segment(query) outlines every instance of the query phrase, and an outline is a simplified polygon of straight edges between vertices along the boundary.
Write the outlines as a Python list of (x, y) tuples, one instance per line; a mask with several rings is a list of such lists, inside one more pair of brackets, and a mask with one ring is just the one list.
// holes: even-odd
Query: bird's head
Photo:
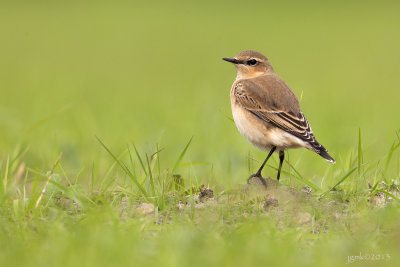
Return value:
[(268, 60), (264, 55), (259, 52), (251, 50), (246, 50), (238, 54), (233, 58), (223, 58), (223, 60), (230, 62), (234, 64), (237, 70), (237, 79), (243, 79), (252, 78), (275, 72), (274, 71)]

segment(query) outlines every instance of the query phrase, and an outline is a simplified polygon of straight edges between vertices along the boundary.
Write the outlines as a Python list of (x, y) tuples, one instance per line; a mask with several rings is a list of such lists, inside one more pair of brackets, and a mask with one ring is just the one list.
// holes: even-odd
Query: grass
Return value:
[[(70, 2), (49, 3), (45, 2), (26, 3), (3, 2), (0, 11), (0, 89), (0, 266), (7, 266), (208, 266), (260, 266), (264, 265), (337, 266), (350, 262), (368, 265), (399, 265), (400, 229), (399, 203), (400, 157), (399, 118), (393, 114), (398, 114), (399, 26), (398, 3), (351, 2), (319, 3), (273, 3), (211, 2), (193, 3), (171, 2), (152, 5), (144, 3)], [(230, 114), (229, 90), (234, 78), (234, 70), (220, 59), (250, 48), (259, 50), (268, 56), (277, 73), (289, 84), (301, 101), (301, 106), (319, 140), (338, 162), (333, 166), (307, 150), (290, 151), (284, 163), (280, 185), (264, 192), (245, 184), (247, 177), (256, 170), (266, 154), (251, 147), (237, 131)], [(273, 156), (263, 172), (264, 176), (275, 177), (278, 164), (277, 156)]]
[[(114, 161), (104, 176), (98, 178), (98, 185), (86, 185), (68, 177), (63, 170), (61, 154), (56, 158), (51, 171), (25, 168), (22, 159), (3, 157), (1, 168), (3, 184), (1, 198), (1, 238), (7, 241), (0, 255), (0, 260), (6, 265), (124, 265), (132, 262), (139, 265), (150, 265), (159, 264), (168, 266), (183, 265), (260, 265), (268, 261), (304, 265), (324, 263), (328, 265), (345, 264), (351, 256), (372, 254), (387, 258), (372, 263), (397, 263), (396, 252), (398, 248), (399, 196), (398, 179), (387, 185), (383, 180), (375, 181), (373, 188), (364, 183), (364, 176), (371, 177), (372, 171), (356, 172), (359, 168), (357, 158), (352, 160), (354, 167), (343, 175), (329, 175), (317, 190), (311, 190), (312, 194), (304, 193), (302, 187), (311, 182), (302, 183), (298, 178), (295, 188), (287, 185), (287, 181), (282, 182), (281, 189), (259, 194), (247, 190), (241, 185), (229, 189), (211, 179), (211, 183), (202, 186), (190, 173), (182, 177), (174, 172), (185, 173), (181, 163), (190, 148), (191, 138), (179, 155), (172, 170), (160, 168), (161, 155), (157, 146), (145, 164), (140, 152), (132, 145), (137, 157), (133, 158), (130, 147), (119, 158), (98, 138), (99, 143)], [(213, 199), (199, 199), (199, 191), (209, 186), (214, 190)], [(278, 199), (278, 207), (269, 207), (265, 201), (271, 197)], [(150, 210), (143, 210), (142, 203), (152, 203)]]

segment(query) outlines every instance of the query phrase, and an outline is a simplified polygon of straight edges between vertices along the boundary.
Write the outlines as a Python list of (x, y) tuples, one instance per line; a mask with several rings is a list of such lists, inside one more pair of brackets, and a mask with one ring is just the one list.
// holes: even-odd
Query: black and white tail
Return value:
[(326, 160), (331, 163), (336, 163), (336, 162), (328, 153), (327, 149), (319, 143), (314, 139), (311, 143), (310, 141), (309, 143), (314, 151)]

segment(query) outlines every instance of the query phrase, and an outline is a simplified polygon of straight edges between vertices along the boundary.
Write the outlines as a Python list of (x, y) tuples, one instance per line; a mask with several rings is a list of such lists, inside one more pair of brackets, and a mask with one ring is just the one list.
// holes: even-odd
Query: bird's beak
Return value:
[(234, 64), (240, 64), (243, 62), (234, 58), (224, 58), (222, 59), (228, 62), (230, 62)]

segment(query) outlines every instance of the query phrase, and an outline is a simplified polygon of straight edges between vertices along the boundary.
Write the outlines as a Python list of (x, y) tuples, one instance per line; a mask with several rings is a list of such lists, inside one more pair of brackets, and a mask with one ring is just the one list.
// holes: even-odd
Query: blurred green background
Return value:
[[(91, 178), (101, 181), (114, 162), (95, 139), (96, 134), (116, 154), (121, 154), (132, 141), (143, 155), (153, 153), (157, 144), (163, 149), (160, 153), (161, 169), (171, 168), (190, 138), (195, 136), (183, 161), (194, 163), (192, 168), (179, 168), (184, 178), (206, 183), (213, 177), (212, 185), (217, 193), (242, 184), (259, 163), (248, 164), (249, 157), (262, 161), (266, 154), (255, 149), (241, 136), (231, 120), (229, 92), (236, 75), (234, 67), (220, 59), (248, 49), (258, 50), (268, 57), (275, 70), (295, 92), (317, 138), (338, 162), (332, 166), (317, 155), (305, 150), (291, 150), (289, 160), (303, 176), (327, 190), (356, 165), (357, 155), (362, 156), (368, 172), (358, 172), (358, 179), (349, 179), (345, 190), (357, 196), (343, 210), (347, 217), (339, 217), (338, 223), (330, 224), (328, 233), (320, 236), (308, 227), (290, 226), (283, 230), (271, 214), (224, 203), (227, 207), (202, 212), (198, 219), (177, 215), (171, 224), (157, 225), (152, 218), (122, 216), (124, 194), (119, 195), (119, 180), (101, 204), (93, 203), (97, 187), (83, 190), (90, 201), (83, 212), (57, 206), (57, 199), (44, 200), (32, 210), (19, 211), (23, 202), (34, 203), (44, 183), (41, 179), (34, 196), (26, 195), (25, 188), (37, 183), (33, 170), (24, 182), (18, 181), (17, 160), (12, 169), (15, 179), (8, 188), (3, 179), (2, 211), (8, 215), (0, 216), (0, 260), (12, 265), (34, 262), (51, 266), (119, 264), (125, 266), (127, 262), (179, 265), (261, 265), (268, 261), (307, 265), (311, 263), (344, 264), (348, 256), (361, 252), (390, 253), (394, 258), (399, 247), (398, 208), (375, 210), (366, 205), (368, 196), (366, 181), (398, 180), (400, 161), (398, 152), (394, 153), (388, 170), (382, 171), (400, 125), (399, 85), (400, 75), (400, 1), (394, 1), (147, 1), (3, 1), (0, 6), (0, 177), (7, 177), (8, 158), (28, 149), (22, 160), (29, 168), (45, 172), (51, 168), (58, 153), (63, 152), (62, 163), (63, 177), (78, 177), (77, 184), (86, 186)], [(318, 208), (312, 218), (319, 223), (332, 215), (328, 208), (318, 215)], [(280, 180), (282, 184), (292, 183), (285, 173)], [(269, 167), (263, 174), (275, 176), (275, 171)], [(357, 153), (361, 129), (362, 153)], [(310, 201), (310, 205), (319, 207), (320, 202)], [(278, 166), (275, 155), (270, 165)], [(362, 183), (361, 191), (357, 190), (357, 182)], [(138, 202), (134, 195), (129, 201)], [(115, 176), (125, 178), (119, 171)], [(359, 203), (358, 192), (363, 194)]]
[[(235, 184), (248, 174), (246, 164), (249, 153), (258, 160), (263, 160), (264, 153), (256, 151), (238, 132), (227, 116), (231, 117), (229, 91), (235, 77), (235, 69), (220, 58), (233, 56), (242, 50), (254, 49), (266, 54), (276, 71), (288, 84), (301, 100), (301, 105), (319, 141), (325, 145), (339, 164), (357, 145), (358, 128), (361, 128), (366, 157), (370, 162), (383, 157), (394, 140), (400, 125), (399, 108), (400, 33), (399, 2), (363, 1), (306, 2), (290, 1), (271, 2), (263, 1), (244, 2), (240, 1), (171, 1), (165, 2), (127, 1), (2, 1), (0, 12), (0, 90), (0, 152), (11, 152), (19, 143), (24, 147), (29, 146), (28, 165), (45, 168), (53, 161), (59, 150), (64, 152), (63, 162), (69, 172), (75, 172), (96, 162), (101, 149), (94, 137), (95, 133), (116, 152), (122, 151), (129, 142), (134, 141), (145, 151), (158, 143), (164, 148), (163, 158), (167, 165), (171, 155), (174, 159), (190, 137), (195, 136), (188, 154), (189, 160), (213, 163), (215, 169), (225, 171), (231, 168)], [(310, 151), (290, 151), (290, 161), (301, 161), (301, 172), (308, 177), (319, 175), (329, 164)]]

